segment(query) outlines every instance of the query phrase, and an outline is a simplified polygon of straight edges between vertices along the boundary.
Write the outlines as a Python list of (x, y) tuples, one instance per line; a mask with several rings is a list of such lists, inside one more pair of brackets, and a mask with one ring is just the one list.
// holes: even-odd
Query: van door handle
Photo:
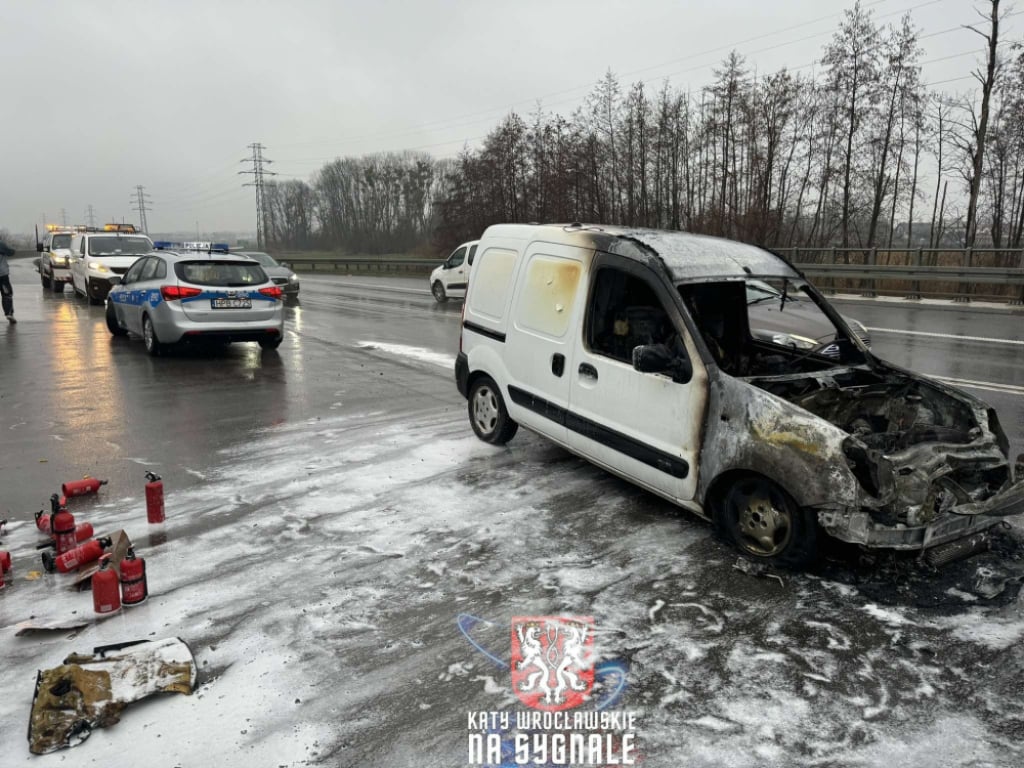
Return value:
[(581, 363), (578, 369), (579, 375), (587, 377), (597, 380), (598, 378), (598, 374), (597, 370), (593, 365), (586, 363)]
[(561, 377), (564, 372), (565, 357), (560, 353), (556, 353), (552, 356), (551, 369), (553, 374), (557, 377)]

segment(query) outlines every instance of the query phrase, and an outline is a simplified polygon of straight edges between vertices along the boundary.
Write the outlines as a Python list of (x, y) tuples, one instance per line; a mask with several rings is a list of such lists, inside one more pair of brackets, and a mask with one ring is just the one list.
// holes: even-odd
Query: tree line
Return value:
[(772, 246), (912, 247), (1020, 247), (1024, 233), (1024, 50), (1000, 40), (1001, 0), (985, 0), (973, 29), (979, 39), (979, 60), (969, 93), (954, 95), (929, 88), (923, 81), (920, 33), (907, 15), (898, 24), (881, 27), (859, 2), (847, 12), (822, 53), (818, 74), (806, 75), (785, 70), (759, 75), (740, 53), (731, 52), (714, 72), (714, 82), (701, 90), (678, 89), (667, 82), (653, 92), (641, 81), (624, 88), (609, 70), (579, 107), (568, 116), (537, 109), (526, 117), (511, 112), (488, 134), (481, 146), (444, 161), (410, 152), (338, 159), (324, 166), (310, 182), (292, 181), (271, 185), (267, 191), (267, 239), (282, 248), (327, 248), (361, 252), (409, 252), (428, 245), (441, 249), (478, 236), (490, 224), (502, 222), (589, 222), (688, 230)]

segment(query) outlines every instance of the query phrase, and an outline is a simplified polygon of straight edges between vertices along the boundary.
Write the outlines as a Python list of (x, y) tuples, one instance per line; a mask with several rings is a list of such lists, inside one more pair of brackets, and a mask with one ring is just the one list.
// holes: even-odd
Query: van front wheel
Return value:
[(477, 436), (485, 442), (496, 445), (505, 445), (516, 433), (519, 425), (509, 417), (499, 388), (493, 380), (484, 376), (475, 380), (470, 389), (468, 401), (469, 418), (473, 429)]
[(434, 281), (432, 288), (432, 293), (437, 303), (447, 303), (447, 297), (445, 289), (443, 285), (440, 281)]
[(816, 557), (817, 531), (817, 519), (813, 511), (801, 508), (784, 490), (767, 479), (756, 475), (746, 475), (733, 482), (716, 506), (716, 522), (723, 535), (733, 542), (743, 554), (753, 559), (796, 568), (809, 564)]

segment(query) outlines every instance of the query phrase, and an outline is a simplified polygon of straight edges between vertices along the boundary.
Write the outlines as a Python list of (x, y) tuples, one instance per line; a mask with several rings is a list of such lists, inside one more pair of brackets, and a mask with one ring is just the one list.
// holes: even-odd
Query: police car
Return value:
[(270, 279), (258, 262), (229, 253), (226, 245), (203, 242), (181, 243), (156, 242), (154, 251), (137, 259), (107, 296), (106, 321), (110, 332), (117, 337), (132, 333), (141, 336), (150, 355), (158, 355), (168, 346), (184, 342), (207, 340), (223, 342), (257, 341), (263, 349), (276, 349), (283, 340), (284, 317), (281, 288)]

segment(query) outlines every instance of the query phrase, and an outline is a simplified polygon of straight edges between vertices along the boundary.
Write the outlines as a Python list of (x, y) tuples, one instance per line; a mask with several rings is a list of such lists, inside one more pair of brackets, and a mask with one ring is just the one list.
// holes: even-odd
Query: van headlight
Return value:
[(99, 262), (93, 262), (89, 264), (89, 268), (95, 271), (102, 273), (106, 273), (110, 271), (108, 267), (104, 264)]
[(787, 346), (805, 350), (812, 349), (817, 346), (817, 342), (812, 339), (794, 334), (782, 333), (773, 333), (771, 338), (773, 343), (783, 346)]

